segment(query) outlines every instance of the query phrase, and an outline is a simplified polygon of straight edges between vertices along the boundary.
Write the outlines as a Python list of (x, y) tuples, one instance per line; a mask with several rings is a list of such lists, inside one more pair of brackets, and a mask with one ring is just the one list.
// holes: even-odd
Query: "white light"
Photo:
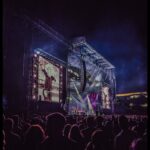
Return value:
[(33, 87), (36, 88), (36, 85), (34, 83)]
[(108, 87), (104, 87), (103, 90), (104, 93), (107, 94), (109, 93), (109, 88)]
[(34, 57), (37, 57), (37, 54), (34, 54)]
[(40, 52), (38, 51), (35, 52), (38, 54), (40, 54)]
[(34, 67), (36, 67), (38, 66), (34, 64)]
[(149, 105), (146, 103), (144, 104), (142, 104), (141, 107), (147, 107)]
[(36, 78), (36, 74), (34, 74), (34, 78)]
[(35, 99), (36, 97), (34, 94), (32, 98)]
[(133, 105), (133, 103), (130, 103), (129, 106), (132, 107)]
[(106, 105), (110, 105), (110, 102), (106, 102)]
[(103, 108), (110, 109), (110, 102), (109, 91), (109, 87), (106, 87), (106, 86), (102, 88), (102, 102)]
[(110, 109), (110, 106), (108, 105), (106, 105), (106, 109)]

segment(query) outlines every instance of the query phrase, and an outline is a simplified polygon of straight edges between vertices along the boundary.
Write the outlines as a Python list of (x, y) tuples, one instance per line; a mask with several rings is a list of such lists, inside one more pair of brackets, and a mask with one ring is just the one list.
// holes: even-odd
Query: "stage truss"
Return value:
[(72, 50), (73, 51), (68, 54), (68, 98), (67, 96), (69, 102), (68, 107), (69, 114), (84, 113), (91, 115), (95, 114), (97, 112), (101, 112), (108, 111), (112, 113), (114, 112), (114, 102), (116, 91), (116, 90), (115, 67), (100, 54), (93, 48), (87, 43), (84, 37), (80, 37), (75, 39), (72, 44)]

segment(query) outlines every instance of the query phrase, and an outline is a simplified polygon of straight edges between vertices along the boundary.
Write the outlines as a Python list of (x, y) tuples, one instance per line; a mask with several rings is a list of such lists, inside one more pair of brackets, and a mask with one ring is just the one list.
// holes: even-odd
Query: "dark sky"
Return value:
[(88, 42), (100, 53), (107, 59), (116, 67), (117, 89), (117, 93), (143, 91), (147, 90), (147, 0), (102, 0), (104, 1), (98, 0), (96, 1), (92, 0), (88, 1), (78, 0), (70, 1), (72, 0), (32, 0), (28, 1), (22, 0), (5, 0), (4, 5), (8, 9), (18, 12), (25, 12), (28, 14), (41, 19), (65, 37), (69, 39), (76, 36), (85, 36)]

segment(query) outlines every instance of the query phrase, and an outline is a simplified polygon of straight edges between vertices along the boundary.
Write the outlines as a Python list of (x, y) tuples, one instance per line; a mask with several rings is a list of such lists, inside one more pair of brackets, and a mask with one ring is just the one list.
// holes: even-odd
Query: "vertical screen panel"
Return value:
[(38, 98), (42, 100), (43, 101), (55, 102), (59, 102), (59, 92), (60, 86), (59, 88), (60, 84), (60, 68), (56, 65), (47, 59), (43, 58), (45, 57), (39, 56), (38, 73)]

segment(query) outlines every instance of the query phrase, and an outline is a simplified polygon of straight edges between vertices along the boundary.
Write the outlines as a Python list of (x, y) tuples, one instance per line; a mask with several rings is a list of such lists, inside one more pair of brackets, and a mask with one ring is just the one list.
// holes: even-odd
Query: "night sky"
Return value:
[(29, 15), (41, 19), (61, 34), (68, 39), (78, 36), (86, 36), (87, 42), (101, 54), (116, 67), (117, 93), (134, 92), (144, 91), (147, 90), (147, 0), (106, 0), (102, 1), (100, 0), (95, 1), (93, 0), (87, 1), (55, 0), (32, 0), (28, 1), (11, 0), (5, 0), (4, 4), (4, 8), (10, 9), (10, 11), (21, 12), (25, 12)]

